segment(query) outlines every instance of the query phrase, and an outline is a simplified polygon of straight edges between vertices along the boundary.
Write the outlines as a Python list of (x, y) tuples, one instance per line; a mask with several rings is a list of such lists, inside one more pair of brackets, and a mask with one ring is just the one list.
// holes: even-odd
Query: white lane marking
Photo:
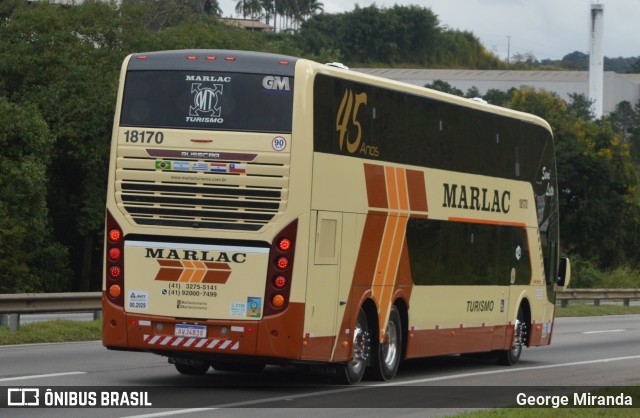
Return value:
[(74, 375), (87, 374), (87, 372), (62, 372), (60, 373), (45, 374), (37, 375), (20, 376), (9, 378), (0, 378), (0, 382), (23, 380), (42, 378), (54, 377)]
[(236, 402), (209, 407), (182, 409), (168, 411), (141, 415), (129, 416), (122, 418), (151, 418), (168, 416), (189, 414), (193, 413), (211, 411), (228, 408), (243, 407), (255, 404), (298, 399), (310, 397), (364, 390), (374, 387), (396, 386), (409, 385), (470, 377), (503, 373), (520, 372), (531, 370), (538, 370), (551, 368), (577, 366), (591, 364), (640, 359), (640, 355), (622, 357), (601, 359), (559, 364), (552, 364), (541, 366), (521, 367), (460, 374), (430, 378), (412, 380), (370, 385), (362, 385), (318, 392), (294, 395), (288, 395), (277, 397)]
[(609, 330), (591, 331), (583, 332), (583, 334), (593, 334), (604, 333), (621, 332), (626, 331), (623, 329), (611, 329), (613, 330)]

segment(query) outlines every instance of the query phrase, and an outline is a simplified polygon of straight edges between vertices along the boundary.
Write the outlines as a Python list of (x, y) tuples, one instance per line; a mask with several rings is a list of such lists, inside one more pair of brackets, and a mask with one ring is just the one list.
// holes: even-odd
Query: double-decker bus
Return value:
[(552, 132), (548, 124), (537, 117), (414, 86), (293, 57), (253, 52), (217, 50), (182, 50), (133, 54), (125, 59), (121, 73), (113, 131), (107, 196), (103, 311), (103, 344), (110, 349), (144, 351), (165, 356), (183, 374), (204, 374), (211, 367), (218, 370), (260, 369), (269, 364), (309, 365), (328, 370), (347, 383), (356, 383), (366, 376), (378, 380), (393, 379), (402, 360), (436, 355), (493, 352), (504, 365), (517, 362), (524, 347), (549, 345), (553, 331), (555, 292), (569, 285), (569, 260), (559, 258), (558, 189)]

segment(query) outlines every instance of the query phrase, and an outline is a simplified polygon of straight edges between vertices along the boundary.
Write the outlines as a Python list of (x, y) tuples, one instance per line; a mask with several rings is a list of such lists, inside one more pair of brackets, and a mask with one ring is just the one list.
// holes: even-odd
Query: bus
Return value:
[(392, 380), (401, 361), (420, 357), (492, 352), (499, 363), (509, 365), (517, 362), (524, 347), (549, 345), (553, 331), (556, 292), (570, 284), (570, 262), (560, 257), (557, 176), (552, 130), (539, 117), (304, 59), (267, 53), (221, 50), (176, 50), (132, 54), (125, 59), (121, 71), (111, 148), (106, 214), (103, 292), (103, 343), (108, 349), (139, 351), (165, 356), (181, 374), (203, 374), (210, 370), (261, 370), (267, 365), (303, 365), (353, 385), (363, 379)]

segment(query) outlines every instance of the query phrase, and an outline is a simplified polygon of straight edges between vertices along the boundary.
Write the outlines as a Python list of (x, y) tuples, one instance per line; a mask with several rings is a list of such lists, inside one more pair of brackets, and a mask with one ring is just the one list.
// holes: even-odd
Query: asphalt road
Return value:
[(535, 396), (565, 392), (569, 395), (579, 390), (591, 391), (597, 387), (640, 385), (640, 315), (619, 316), (557, 319), (551, 346), (526, 349), (518, 365), (512, 367), (496, 366), (490, 357), (480, 358), (449, 356), (407, 362), (402, 365), (395, 380), (387, 383), (369, 382), (350, 387), (334, 385), (328, 377), (312, 375), (301, 369), (292, 367), (269, 367), (259, 374), (218, 372), (211, 371), (205, 376), (182, 376), (163, 358), (151, 354), (107, 351), (99, 342), (24, 345), (0, 347), (0, 400), (6, 401), (8, 389), (37, 387), (43, 399), (46, 390), (85, 393), (96, 392), (98, 398), (106, 391), (148, 392), (153, 408), (114, 408), (77, 409), (63, 408), (0, 408), (0, 417), (74, 417), (177, 416), (199, 417), (212, 416), (237, 417), (255, 416), (284, 418), (303, 415), (308, 418), (329, 416), (368, 417), (415, 417), (448, 415), (470, 408), (515, 405), (517, 392)]

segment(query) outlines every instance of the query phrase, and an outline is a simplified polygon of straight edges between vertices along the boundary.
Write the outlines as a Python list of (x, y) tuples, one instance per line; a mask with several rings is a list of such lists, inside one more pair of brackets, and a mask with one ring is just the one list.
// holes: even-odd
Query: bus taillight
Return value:
[(120, 249), (116, 247), (112, 247), (109, 249), (108, 256), (109, 254), (109, 259), (113, 261), (118, 261), (116, 260), (120, 259), (121, 253)]
[(287, 280), (285, 276), (280, 275), (276, 277), (275, 277), (273, 281), (273, 285), (277, 288), (279, 289), (283, 289), (286, 286), (288, 281)]
[(272, 242), (270, 250), (269, 259), (272, 260), (269, 264), (267, 275), (267, 282), (265, 300), (270, 302), (265, 303), (264, 312), (265, 316), (279, 313), (287, 308), (289, 300), (295, 251), (295, 242), (297, 231), (297, 219), (283, 229), (275, 238)]
[(285, 257), (281, 257), (276, 260), (276, 264), (279, 270), (284, 270), (288, 267), (289, 263), (289, 260)]
[(123, 294), (124, 284), (124, 261), (123, 257), (124, 247), (124, 243), (122, 229), (108, 210), (106, 216), (107, 231), (105, 264), (106, 278), (105, 289), (110, 300), (120, 306), (124, 306), (124, 298)]
[(291, 247), (291, 242), (289, 239), (285, 238), (284, 238), (282, 239), (281, 239), (278, 245), (279, 245), (280, 250), (285, 252), (289, 250)]

